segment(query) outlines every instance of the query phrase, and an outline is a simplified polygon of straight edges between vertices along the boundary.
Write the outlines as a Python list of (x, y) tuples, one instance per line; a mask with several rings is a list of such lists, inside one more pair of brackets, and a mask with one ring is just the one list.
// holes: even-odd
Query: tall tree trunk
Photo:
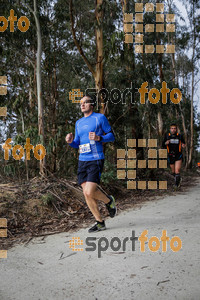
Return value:
[[(96, 65), (95, 70), (89, 60), (87, 58), (76, 36), (76, 30), (74, 26), (73, 5), (73, 1), (71, 0), (69, 2), (70, 19), (71, 23), (71, 29), (73, 37), (74, 42), (79, 52), (86, 64), (90, 72), (91, 72), (95, 82), (95, 86), (97, 93), (103, 88), (103, 26), (102, 28), (103, 22), (103, 12), (102, 8), (103, 0), (96, 0), (95, 12), (96, 22), (95, 34), (96, 40)], [(104, 106), (105, 105), (101, 105), (102, 98), (99, 99), (100, 112), (104, 114), (105, 113)]]
[[(157, 125), (159, 140), (161, 141), (163, 137), (163, 120), (161, 112), (161, 110), (159, 110), (157, 114)], [(157, 61), (159, 70), (159, 75), (161, 86), (164, 79), (163, 68), (163, 55), (162, 53), (158, 53), (157, 55), (158, 59)], [(160, 45), (161, 42), (159, 38), (158, 37), (158, 32), (156, 35), (156, 44)], [(156, 2), (159, 3), (161, 2)], [(161, 106), (160, 107), (161, 109)]]
[[(181, 116), (182, 124), (185, 140), (186, 146), (185, 150), (186, 152), (186, 163), (185, 168), (187, 168), (188, 164), (188, 141), (186, 125), (185, 120), (184, 114), (181, 105), (180, 101), (179, 103), (179, 108)], [(173, 72), (173, 79), (172, 79), (174, 83), (178, 85), (178, 78), (175, 66), (175, 54), (173, 53), (171, 53), (172, 68)], [(171, 10), (172, 0), (170, 1), (168, 0), (169, 12), (169, 14), (173, 12)], [(171, 44), (174, 44), (174, 42), (171, 34)], [(170, 37), (168, 32), (168, 42), (170, 41)], [(177, 113), (177, 110), (176, 111)]]
[(186, 147), (185, 146), (186, 158), (186, 163), (185, 167), (187, 170), (188, 166), (189, 152), (188, 145), (188, 140), (187, 131), (185, 123), (185, 119), (182, 109), (181, 105), (179, 102), (179, 107), (181, 114), (182, 123), (184, 134), (185, 139), (185, 143)]
[(194, 96), (194, 75), (195, 77), (194, 71), (195, 67), (194, 66), (195, 48), (196, 44), (196, 34), (194, 21), (195, 17), (194, 0), (193, 1), (193, 9), (192, 7), (193, 20), (192, 25), (193, 23), (193, 44), (192, 61), (192, 87), (191, 104), (191, 114), (190, 125), (191, 129), (190, 142), (189, 156), (188, 167), (192, 168), (192, 160), (194, 148), (194, 140), (193, 142), (194, 136), (194, 129), (193, 125), (194, 121), (194, 110), (193, 106)]
[[(95, 82), (95, 87), (97, 91), (100, 91), (103, 87), (103, 26), (102, 28), (103, 20), (103, 12), (102, 8), (103, 0), (96, 0), (96, 7), (95, 12), (96, 22), (97, 22), (95, 30), (96, 42), (96, 63)], [(103, 102), (102, 104), (102, 98), (99, 99), (100, 109), (100, 113), (105, 113), (104, 107), (105, 107)]]
[[(37, 5), (36, 0), (34, 0), (34, 15), (36, 24), (37, 32), (37, 68), (36, 72), (37, 84), (37, 90), (38, 110), (38, 133), (41, 138), (42, 145), (44, 146), (44, 129), (43, 110), (42, 94), (41, 83), (41, 65), (42, 45), (41, 32), (39, 18), (38, 19)], [(43, 160), (40, 160), (40, 174), (44, 174), (45, 160), (45, 156)]]
[[(23, 110), (21, 107), (19, 110), (21, 116), (22, 126), (22, 133), (25, 134), (25, 128), (24, 121)], [(26, 170), (26, 174), (27, 180), (29, 180), (28, 165), (28, 161), (25, 156), (25, 162)]]
[(57, 124), (56, 120), (57, 116), (56, 104), (58, 100), (57, 80), (56, 69), (56, 49), (57, 47), (56, 42), (56, 38), (54, 41), (54, 58), (53, 75), (53, 95), (52, 112), (52, 135), (54, 142), (53, 150), (52, 151), (53, 159), (52, 164), (53, 172), (56, 172), (56, 167), (57, 153), (56, 149), (57, 149), (56, 145), (57, 143), (56, 139), (57, 129)]
[(158, 116), (157, 114), (158, 119), (157, 117), (158, 125), (158, 131), (159, 137), (162, 137), (163, 135), (163, 121), (162, 116), (160, 111), (158, 111)]
[[(161, 110), (159, 110), (157, 116), (158, 132), (159, 140), (162, 140), (163, 134), (163, 120), (161, 112)], [(162, 69), (162, 53), (160, 53), (158, 57), (159, 74), (159, 75), (160, 80), (161, 86), (164, 78), (164, 77)]]
[[(131, 87), (133, 78), (132, 78), (131, 74), (135, 68), (135, 62), (134, 53), (133, 44), (128, 44), (124, 43), (124, 53), (125, 59), (126, 77), (126, 81), (129, 87), (130, 85)], [(138, 111), (136, 106), (130, 102), (130, 103), (126, 104), (128, 105), (128, 112), (127, 116), (131, 121), (137, 115)], [(123, 17), (123, 21), (124, 23), (126, 13), (129, 13), (130, 9), (130, 1), (128, 0), (121, 0), (122, 9)], [(131, 127), (130, 131), (132, 139), (133, 138), (137, 138), (137, 133), (136, 126), (139, 125), (134, 123), (136, 122), (131, 122)], [(133, 84), (135, 84), (135, 79), (134, 82)]]

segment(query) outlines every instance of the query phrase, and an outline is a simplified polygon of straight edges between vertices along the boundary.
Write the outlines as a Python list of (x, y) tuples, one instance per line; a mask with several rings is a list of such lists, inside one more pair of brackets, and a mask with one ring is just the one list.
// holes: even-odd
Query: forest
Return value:
[[(106, 157), (105, 170), (102, 179), (105, 184), (116, 180), (117, 149), (126, 149), (128, 139), (157, 139), (159, 149), (165, 133), (169, 131), (170, 123), (176, 122), (180, 132), (184, 135), (186, 146), (184, 153), (184, 169), (195, 168), (199, 160), (200, 106), (199, 102), (200, 22), (200, 3), (196, 1), (180, 0), (182, 11), (177, 1), (171, 0), (163, 1), (151, 1), (154, 5), (153, 11), (144, 10), (143, 25), (151, 24), (157, 28), (158, 24), (156, 7), (164, 3), (164, 15), (175, 15), (175, 31), (153, 32), (147, 29), (144, 33), (144, 45), (155, 45), (158, 50), (161, 45), (175, 45), (175, 51), (156, 51), (148, 53), (145, 47), (143, 53), (139, 53), (133, 39), (137, 24), (125, 22), (128, 15), (134, 15), (137, 11), (136, 6), (139, 2), (144, 8), (148, 1), (127, 1), (98, 0), (94, 1), (50, 0), (10, 0), (1, 2), (1, 24), (0, 63), (1, 92), (0, 101), (2, 114), (0, 118), (0, 152), (1, 178), (29, 179), (50, 172), (59, 177), (70, 178), (76, 176), (78, 157), (78, 152), (67, 144), (65, 140), (66, 133), (74, 132), (76, 121), (83, 116), (80, 109), (80, 98), (89, 90), (95, 92), (98, 104), (95, 111), (105, 114), (115, 133), (115, 142), (103, 145)], [(45, 159), (36, 160), (32, 151), (29, 159), (21, 155), (16, 160), (10, 152), (9, 159), (5, 160), (3, 145), (7, 139), (11, 139), (12, 149), (17, 145), (25, 146), (27, 137), (32, 145), (42, 144), (46, 150)], [(137, 149), (138, 157), (144, 157), (146, 149)], [(126, 43), (126, 35), (132, 36), (133, 42)], [(143, 86), (146, 92), (140, 92)]]
[(167, 299), (200, 299), (199, 268), (199, 243), (196, 238), (199, 234), (200, 196), (200, 0), (0, 0), (0, 266), (2, 277), (0, 288), (0, 300), (32, 300), (41, 299), (69, 300)]

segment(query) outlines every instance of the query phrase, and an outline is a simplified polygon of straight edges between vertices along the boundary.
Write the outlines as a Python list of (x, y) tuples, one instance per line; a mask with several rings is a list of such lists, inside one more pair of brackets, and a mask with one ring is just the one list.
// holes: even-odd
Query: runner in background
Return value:
[(163, 148), (167, 148), (168, 156), (168, 161), (170, 165), (171, 171), (175, 178), (175, 184), (178, 188), (180, 186), (181, 180), (180, 172), (183, 159), (182, 148), (185, 148), (185, 142), (183, 136), (177, 132), (177, 125), (173, 122), (170, 126), (170, 132), (165, 135), (162, 145)]

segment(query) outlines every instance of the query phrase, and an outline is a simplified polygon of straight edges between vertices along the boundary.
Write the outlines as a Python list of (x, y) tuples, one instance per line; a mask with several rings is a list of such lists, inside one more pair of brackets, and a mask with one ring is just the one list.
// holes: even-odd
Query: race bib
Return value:
[(179, 144), (179, 139), (170, 139), (170, 143), (173, 144)]
[(91, 152), (90, 143), (85, 144), (79, 145), (79, 152), (82, 153)]

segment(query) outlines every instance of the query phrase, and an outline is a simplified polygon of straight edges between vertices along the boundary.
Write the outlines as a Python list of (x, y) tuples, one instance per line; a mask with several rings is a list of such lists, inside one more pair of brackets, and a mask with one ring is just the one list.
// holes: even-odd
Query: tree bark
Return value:
[(193, 19), (192, 25), (193, 23), (193, 45), (192, 62), (192, 67), (193, 65), (192, 72), (192, 87), (191, 104), (191, 114), (190, 125), (191, 129), (190, 140), (190, 145), (189, 154), (188, 167), (191, 168), (192, 166), (192, 161), (194, 146), (194, 140), (193, 142), (194, 136), (194, 125), (193, 127), (194, 119), (194, 112), (193, 108), (194, 94), (194, 75), (195, 77), (194, 71), (195, 67), (194, 66), (195, 46), (196, 46), (196, 34), (194, 21), (195, 17), (194, 15), (195, 13), (194, 4), (194, 0), (193, 1), (193, 5), (192, 9)]
[[(41, 83), (41, 65), (42, 45), (41, 32), (39, 18), (38, 19), (37, 5), (36, 0), (34, 0), (34, 12), (33, 12), (36, 24), (37, 32), (37, 67), (36, 71), (37, 89), (38, 111), (38, 133), (41, 139), (42, 144), (44, 147), (44, 129), (43, 110), (42, 92)], [(45, 156), (43, 160), (40, 160), (40, 173), (43, 174), (44, 174), (45, 161)]]
[[(96, 42), (96, 65), (95, 70), (92, 66), (92, 65), (85, 55), (83, 50), (76, 36), (76, 31), (74, 26), (73, 5), (72, 0), (70, 0), (69, 3), (69, 8), (71, 25), (71, 29), (74, 42), (79, 52), (86, 64), (90, 72), (91, 72), (95, 82), (95, 88), (98, 95), (99, 91), (103, 88), (103, 12), (102, 8), (103, 0), (96, 0), (95, 12), (96, 22), (95, 34)], [(100, 106), (100, 112), (104, 114), (105, 113), (104, 109), (104, 105), (101, 105), (102, 98), (97, 99), (99, 100), (98, 106)]]
[[(103, 87), (103, 29), (102, 25), (103, 21), (103, 12), (102, 8), (103, 0), (96, 0), (96, 7), (95, 11), (96, 23), (95, 33), (96, 41), (96, 63), (95, 82), (95, 87), (97, 91), (100, 91)], [(102, 97), (99, 97), (98, 100), (98, 104), (100, 104), (100, 113), (105, 113), (104, 107), (105, 107), (104, 103), (102, 103)]]

